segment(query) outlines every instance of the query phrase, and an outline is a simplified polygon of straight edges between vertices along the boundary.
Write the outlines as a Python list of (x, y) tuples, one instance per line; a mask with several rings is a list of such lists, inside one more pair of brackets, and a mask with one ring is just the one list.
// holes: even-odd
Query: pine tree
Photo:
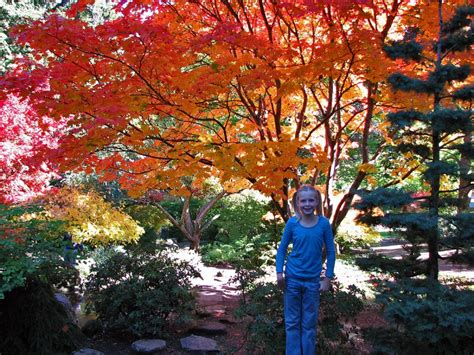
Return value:
[[(393, 42), (384, 49), (390, 58), (419, 63), (419, 67), (432, 68), (425, 77), (418, 78), (397, 72), (389, 76), (388, 81), (395, 91), (430, 96), (430, 109), (426, 111), (413, 109), (394, 112), (387, 115), (394, 133), (401, 154), (412, 154), (424, 163), (423, 182), (430, 187), (427, 194), (380, 188), (368, 193), (361, 193), (362, 200), (357, 206), (362, 212), (360, 219), (370, 224), (384, 225), (401, 233), (411, 245), (408, 255), (399, 261), (376, 258), (360, 263), (373, 266), (376, 260), (378, 267), (399, 277), (409, 277), (424, 273), (429, 279), (438, 280), (440, 250), (453, 248), (457, 251), (449, 258), (474, 264), (474, 214), (465, 207), (465, 197), (473, 186), (473, 175), (470, 167), (473, 155), (472, 140), (472, 99), (474, 92), (470, 65), (456, 59), (455, 55), (469, 51), (474, 41), (473, 25), (474, 6), (467, 5), (458, 8), (450, 20), (445, 22), (443, 18), (443, 1), (438, 0), (439, 34), (432, 46), (416, 41), (420, 30), (411, 28), (403, 40)], [(427, 243), (429, 256), (427, 260), (420, 260), (421, 245)], [(383, 214), (376, 214), (377, 208), (382, 208)], [(418, 207), (410, 210), (409, 205)]]

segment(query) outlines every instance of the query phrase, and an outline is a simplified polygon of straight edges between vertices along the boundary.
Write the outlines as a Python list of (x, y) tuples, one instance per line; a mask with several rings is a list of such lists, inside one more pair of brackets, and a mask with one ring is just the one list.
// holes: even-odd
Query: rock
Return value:
[(194, 335), (184, 338), (180, 339), (180, 342), (183, 349), (191, 352), (210, 353), (220, 353), (216, 341), (212, 339)]
[(223, 306), (218, 304), (216, 305), (206, 306), (204, 310), (204, 311), (212, 316), (219, 318), (224, 316), (226, 313), (226, 308)]
[(227, 329), (225, 325), (221, 323), (217, 322), (206, 322), (200, 324), (193, 329), (191, 330), (194, 332), (198, 334), (207, 335), (214, 335), (227, 334)]
[(86, 336), (91, 338), (93, 336), (101, 333), (103, 329), (102, 324), (99, 320), (93, 319), (92, 320), (88, 320), (83, 326), (81, 330)]
[(77, 351), (73, 352), (73, 355), (105, 355), (104, 353), (94, 349), (88, 348), (84, 348)]
[(59, 302), (63, 307), (66, 312), (68, 318), (73, 324), (77, 325), (77, 319), (74, 307), (73, 308), (72, 304), (67, 296), (61, 293), (55, 293), (54, 296), (57, 302)]
[(135, 341), (131, 346), (132, 350), (137, 353), (144, 354), (152, 354), (163, 350), (167, 347), (166, 341), (159, 339), (143, 339), (141, 340)]

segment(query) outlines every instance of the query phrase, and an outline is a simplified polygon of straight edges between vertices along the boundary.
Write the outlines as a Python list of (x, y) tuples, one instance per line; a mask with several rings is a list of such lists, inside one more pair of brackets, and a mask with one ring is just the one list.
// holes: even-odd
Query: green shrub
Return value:
[(213, 265), (218, 264), (228, 264), (237, 265), (243, 260), (253, 260), (253, 263), (259, 266), (274, 265), (275, 253), (276, 248), (273, 241), (273, 236), (268, 233), (262, 233), (251, 237), (244, 236), (226, 243), (217, 241), (212, 243), (204, 244), (202, 247), (202, 260), (205, 264), (209, 264)]
[(361, 224), (355, 224), (350, 220), (346, 220), (338, 229), (337, 233), (335, 237), (335, 241), (339, 248), (340, 252), (344, 253), (349, 251), (353, 248), (361, 248), (366, 249), (378, 243), (382, 239), (380, 234), (371, 227), (366, 226)]
[[(264, 272), (258, 269), (241, 268), (237, 270), (234, 282), (238, 282), (243, 295), (241, 304), (236, 311), (236, 315), (240, 317), (251, 316), (251, 321), (248, 326), (246, 347), (251, 354), (279, 354), (284, 353), (285, 345), (285, 329), (283, 315), (283, 292), (277, 288), (277, 283), (258, 281), (260, 277), (264, 276)], [(350, 286), (347, 290), (343, 290), (338, 282), (334, 280), (332, 292), (322, 293), (321, 297), (318, 327), (318, 353), (329, 354), (350, 354), (351, 349), (347, 335), (343, 328), (343, 323), (353, 318), (363, 309), (362, 292), (354, 286)]]
[(406, 280), (400, 280), (396, 283), (392, 282), (381, 282), (378, 286), (379, 295), (377, 299), (385, 308), (385, 318), (394, 326), (388, 329), (370, 329), (365, 336), (374, 343), (375, 352), (379, 354), (472, 354), (474, 347), (474, 291), (446, 287), (436, 282), (422, 279)]
[(36, 280), (46, 284), (57, 285), (70, 280), (74, 280), (76, 271), (63, 261), (63, 248), (61, 223), (48, 221), (35, 217), (41, 213), (41, 209), (36, 207), (21, 207), (0, 205), (0, 300), (4, 298), (6, 293), (16, 288), (25, 286), (27, 280)]
[(28, 279), (22, 287), (17, 287), (5, 294), (5, 298), (0, 301), (0, 353), (6, 355), (29, 354), (48, 355), (62, 353), (69, 353), (79, 346), (82, 338), (77, 326), (71, 323), (63, 306), (55, 300), (53, 291), (51, 286), (36, 280)]
[(189, 263), (172, 259), (164, 248), (152, 251), (137, 247), (123, 251), (108, 251), (101, 253), (87, 280), (86, 287), (86, 310), (95, 312), (106, 328), (112, 331), (128, 333), (137, 337), (154, 336), (166, 336), (166, 329), (171, 320), (178, 322), (186, 321), (193, 310), (195, 301), (191, 289), (190, 279), (200, 275)]
[(41, 214), (41, 208), (29, 206), (8, 206), (0, 205), (0, 345), (0, 354), (52, 354), (64, 351), (70, 351), (76, 347), (80, 334), (76, 327), (68, 321), (64, 307), (54, 299), (53, 288), (60, 286), (73, 286), (77, 281), (77, 270), (63, 261), (62, 223), (47, 221)]
[(202, 258), (204, 263), (209, 264), (237, 264), (242, 260), (247, 259), (254, 259), (258, 266), (274, 264), (274, 254), (281, 236), (283, 225), (278, 223), (270, 223), (263, 220), (263, 216), (267, 213), (268, 208), (267, 204), (252, 196), (240, 195), (234, 195), (223, 199), (213, 213), (219, 214), (219, 218), (212, 224), (212, 228), (218, 232), (215, 236), (206, 240), (213, 240), (202, 245)]

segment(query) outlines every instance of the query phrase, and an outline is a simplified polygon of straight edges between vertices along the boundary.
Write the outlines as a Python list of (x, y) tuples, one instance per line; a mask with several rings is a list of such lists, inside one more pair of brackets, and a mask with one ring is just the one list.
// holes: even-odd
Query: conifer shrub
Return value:
[(166, 249), (162, 248), (155, 249), (136, 247), (124, 251), (112, 250), (102, 253), (93, 267), (86, 283), (86, 311), (95, 312), (98, 318), (103, 324), (106, 330), (121, 334), (129, 334), (136, 337), (167, 337), (166, 329), (173, 322), (186, 322), (190, 317), (191, 313), (194, 309), (195, 299), (191, 291), (191, 278), (199, 276), (199, 272), (187, 262), (177, 260), (171, 257)]
[(69, 319), (63, 305), (56, 301), (51, 285), (28, 278), (24, 286), (15, 288), (11, 291), (6, 293), (4, 299), (0, 301), (0, 353), (6, 355), (29, 354), (46, 355), (62, 353), (69, 353), (80, 345), (83, 337), (75, 324)]
[(388, 328), (380, 329), (370, 328), (365, 335), (374, 345), (374, 353), (379, 354), (471, 354), (474, 350), (474, 301), (474, 291), (470, 290), (444, 286), (434, 281), (425, 279), (404, 279), (397, 282), (382, 281), (377, 288), (379, 293), (376, 300), (384, 306), (384, 315), (387, 321), (394, 326)]

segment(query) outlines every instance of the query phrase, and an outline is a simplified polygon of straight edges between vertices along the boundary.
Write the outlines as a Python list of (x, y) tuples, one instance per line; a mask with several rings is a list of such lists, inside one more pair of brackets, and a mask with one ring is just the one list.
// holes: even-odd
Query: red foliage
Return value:
[(23, 202), (44, 192), (49, 188), (49, 181), (57, 175), (48, 158), (48, 154), (58, 147), (58, 141), (65, 126), (65, 120), (58, 122), (44, 116), (39, 116), (26, 101), (20, 101), (17, 96), (10, 95), (0, 101), (0, 203), (10, 203)]

